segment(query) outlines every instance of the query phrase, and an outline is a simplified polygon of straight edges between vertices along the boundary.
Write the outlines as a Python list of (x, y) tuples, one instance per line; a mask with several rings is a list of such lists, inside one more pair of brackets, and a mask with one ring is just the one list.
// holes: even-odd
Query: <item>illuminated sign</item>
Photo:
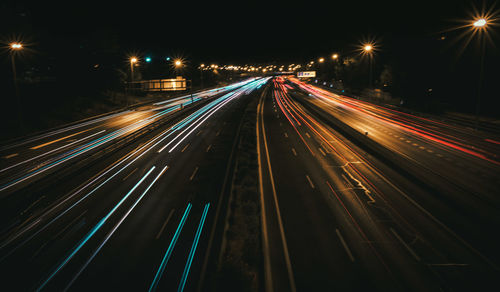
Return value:
[(179, 76), (175, 79), (165, 79), (149, 80), (141, 81), (142, 85), (142, 89), (145, 91), (182, 91), (187, 89), (187, 84), (186, 79)]
[(305, 78), (316, 77), (316, 71), (299, 71), (301, 72), (297, 72), (297, 77), (301, 78)]

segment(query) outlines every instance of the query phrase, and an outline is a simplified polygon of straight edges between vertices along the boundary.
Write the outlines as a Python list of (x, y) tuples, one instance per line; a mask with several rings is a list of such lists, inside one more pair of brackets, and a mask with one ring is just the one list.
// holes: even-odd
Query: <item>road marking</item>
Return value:
[(425, 150), (425, 147), (423, 146), (419, 146), (419, 149)]
[(203, 130), (201, 130), (195, 135), (198, 136), (201, 134)]
[(407, 143), (411, 143), (411, 141), (410, 140), (406, 140)]
[(189, 147), (190, 143), (186, 144), (186, 146), (180, 151), (183, 152)]
[(191, 181), (192, 181), (197, 172), (199, 167), (197, 166), (194, 170), (194, 171), (189, 179)]
[(290, 288), (292, 292), (296, 292), (296, 287), (291, 263), (285, 236), (284, 229), (279, 206), (270, 160), (269, 152), (268, 148), (264, 123), (263, 112), (264, 105), (263, 101), (265, 96), (263, 92), (261, 96), (257, 110), (256, 132), (257, 136), (257, 151), (258, 155), (260, 192), (261, 194), (261, 213), (263, 224), (263, 235), (265, 259), (265, 268), (266, 292), (273, 291), (272, 285), (270, 260), (269, 253), (269, 245), (267, 231), (267, 227), (265, 223), (266, 218), (265, 214), (264, 197), (264, 193), (262, 179), (262, 171), (260, 150), (259, 117), (260, 117), (263, 142), (265, 151), (269, 177), (271, 184), (277, 219), (279, 228), (287, 271), (289, 280)]
[(404, 140), (404, 138), (402, 137), (398, 138), (401, 140)]
[(418, 144), (416, 143), (411, 144), (414, 146), (418, 146)]
[(294, 155), (295, 156), (297, 156), (297, 152), (296, 151), (293, 147), (291, 148)]
[(3, 157), (5, 159), (9, 159), (15, 157), (19, 155), (18, 153), (13, 153), (15, 154), (11, 154)]
[(316, 188), (315, 187), (312, 181), (308, 175), (306, 175), (306, 177), (312, 189)]
[(216, 134), (216, 136), (219, 136), (221, 131), (220, 129)]
[(321, 147), (317, 148), (319, 149), (323, 156), (326, 156), (326, 154)]
[(122, 179), (122, 181), (124, 181), (131, 175), (136, 171), (137, 171), (138, 168), (136, 168), (130, 172), (127, 176)]
[(435, 155), (438, 157), (443, 157), (443, 155), (442, 155), (438, 153), (438, 154)]
[(207, 147), (206, 152), (209, 152), (210, 148), (211, 150), (212, 144), (211, 144)]
[(305, 134), (308, 138), (312, 138), (311, 137), (309, 134), (309, 133), (306, 132)]
[(433, 153), (433, 150), (429, 149), (427, 149), (427, 152), (432, 153)]
[(355, 260), (350, 250), (341, 234), (339, 230), (337, 229), (336, 228), (336, 232), (343, 246), (351, 261), (354, 262)]
[(159, 239), (165, 228), (172, 216), (175, 210), (176, 209), (172, 209), (164, 223), (156, 236), (156, 239)]
[(391, 231), (394, 235), (401, 243), (410, 253), (417, 261), (420, 261), (420, 259), (416, 253), (411, 248), (411, 247), (406, 244), (401, 237), (397, 234), (395, 230), (391, 227), (390, 229)]
[(288, 137), (288, 135), (285, 131), (284, 135), (287, 139)]

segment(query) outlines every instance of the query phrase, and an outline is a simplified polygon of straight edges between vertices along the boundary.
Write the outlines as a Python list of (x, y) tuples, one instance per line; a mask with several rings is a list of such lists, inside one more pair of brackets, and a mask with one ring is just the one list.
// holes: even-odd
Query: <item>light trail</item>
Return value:
[(192, 203), (188, 203), (188, 205), (174, 234), (166, 252), (163, 258), (151, 285), (148, 291), (156, 291), (157, 287), (166, 267), (172, 253), (174, 247), (177, 242), (179, 236), (186, 221), (190, 211), (192, 207)]
[(178, 287), (178, 292), (182, 292), (184, 289), (187, 279), (192, 263), (201, 234), (205, 221), (210, 205), (210, 203), (207, 203), (204, 208), (204, 210), (198, 226), (192, 246), (188, 256), (188, 259), (185, 266), (181, 279), (180, 283)]
[(122, 217), (120, 220), (107, 235), (103, 241), (93, 253), (91, 256), (79, 270), (65, 288), (66, 292), (74, 282), (86, 268), (99, 252), (111, 237), (133, 210), (139, 203), (150, 189), (155, 183), (165, 172), (168, 168), (168, 166), (165, 166), (153, 180), (134, 203)]
[[(490, 158), (484, 154), (491, 154), (478, 147), (469, 145), (462, 142), (464, 140), (423, 124), (417, 121), (421, 121), (446, 127), (453, 128), (452, 126), (444, 123), (421, 117), (390, 109), (345, 97), (340, 96), (319, 88), (301, 82), (291, 77), (290, 80), (306, 91), (313, 94), (315, 97), (326, 100), (328, 102), (341, 106), (346, 109), (353, 110), (362, 115), (369, 116), (378, 120), (389, 124), (408, 133), (416, 135), (426, 141), (431, 141), (437, 143), (437, 145), (448, 147), (500, 166), (500, 162)], [(358, 120), (362, 121), (367, 117), (362, 117)], [(402, 115), (412, 119), (411, 120), (400, 116)]]
[(82, 239), (71, 251), (69, 254), (57, 267), (37, 289), (37, 291), (41, 291), (49, 282), (74, 256), (88, 241), (106, 222), (110, 217), (123, 203), (131, 194), (151, 173), (155, 169), (154, 165), (129, 191), (113, 208), (112, 210), (108, 212), (106, 216), (101, 219)]

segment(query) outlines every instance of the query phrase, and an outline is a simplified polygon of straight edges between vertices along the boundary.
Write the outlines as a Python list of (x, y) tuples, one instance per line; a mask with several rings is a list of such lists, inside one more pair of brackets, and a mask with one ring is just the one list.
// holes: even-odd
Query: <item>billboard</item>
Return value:
[(142, 89), (145, 91), (179, 91), (186, 90), (187, 88), (186, 79), (181, 77), (177, 77), (176, 79), (165, 79), (149, 80), (141, 81), (142, 85)]
[(301, 72), (297, 72), (297, 77), (301, 78), (305, 78), (316, 77), (316, 71), (299, 71)]

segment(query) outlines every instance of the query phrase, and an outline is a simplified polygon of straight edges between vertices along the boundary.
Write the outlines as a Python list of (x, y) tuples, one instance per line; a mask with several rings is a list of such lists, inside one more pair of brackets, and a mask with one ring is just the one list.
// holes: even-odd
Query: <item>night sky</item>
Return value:
[[(5, 43), (14, 35), (20, 35), (33, 46), (35, 60), (46, 57), (71, 59), (75, 50), (86, 48), (89, 54), (110, 53), (123, 58), (129, 51), (161, 57), (166, 55), (183, 56), (195, 65), (200, 62), (235, 63), (239, 64), (276, 61), (289, 62), (302, 62), (339, 52), (344, 55), (354, 54), (361, 40), (375, 38), (379, 43), (378, 63), (392, 63), (407, 72), (411, 66), (413, 71), (405, 74), (419, 76), (430, 73), (426, 87), (441, 83), (444, 90), (454, 84), (472, 83), (477, 86), (477, 81), (467, 82), (477, 77), (478, 52), (473, 42), (463, 50), (463, 42), (455, 42), (460, 31), (444, 32), (448, 29), (459, 26), (459, 21), (469, 18), (473, 6), (481, 9), (483, 1), (299, 1), (236, 1), (226, 2), (204, 1), (171, 1), (160, 4), (141, 1), (133, 3), (119, 2), (112, 5), (103, 1), (68, 1), (63, 4), (52, 5), (42, 1), (3, 1), (0, 6), (2, 22), (0, 34)], [(495, 68), (499, 63), (499, 51), (490, 44), (487, 49), (486, 84), (499, 77)], [(485, 99), (494, 101), (495, 89), (485, 84)], [(470, 85), (465, 92), (469, 95), (475, 94), (474, 86)], [(3, 67), (8, 66), (8, 58), (3, 54)], [(453, 94), (464, 92), (464, 89), (449, 90)], [(487, 7), (491, 6), (495, 1), (485, 1)], [(446, 80), (440, 81), (443, 75), (447, 75)], [(498, 41), (498, 33), (493, 39)]]

